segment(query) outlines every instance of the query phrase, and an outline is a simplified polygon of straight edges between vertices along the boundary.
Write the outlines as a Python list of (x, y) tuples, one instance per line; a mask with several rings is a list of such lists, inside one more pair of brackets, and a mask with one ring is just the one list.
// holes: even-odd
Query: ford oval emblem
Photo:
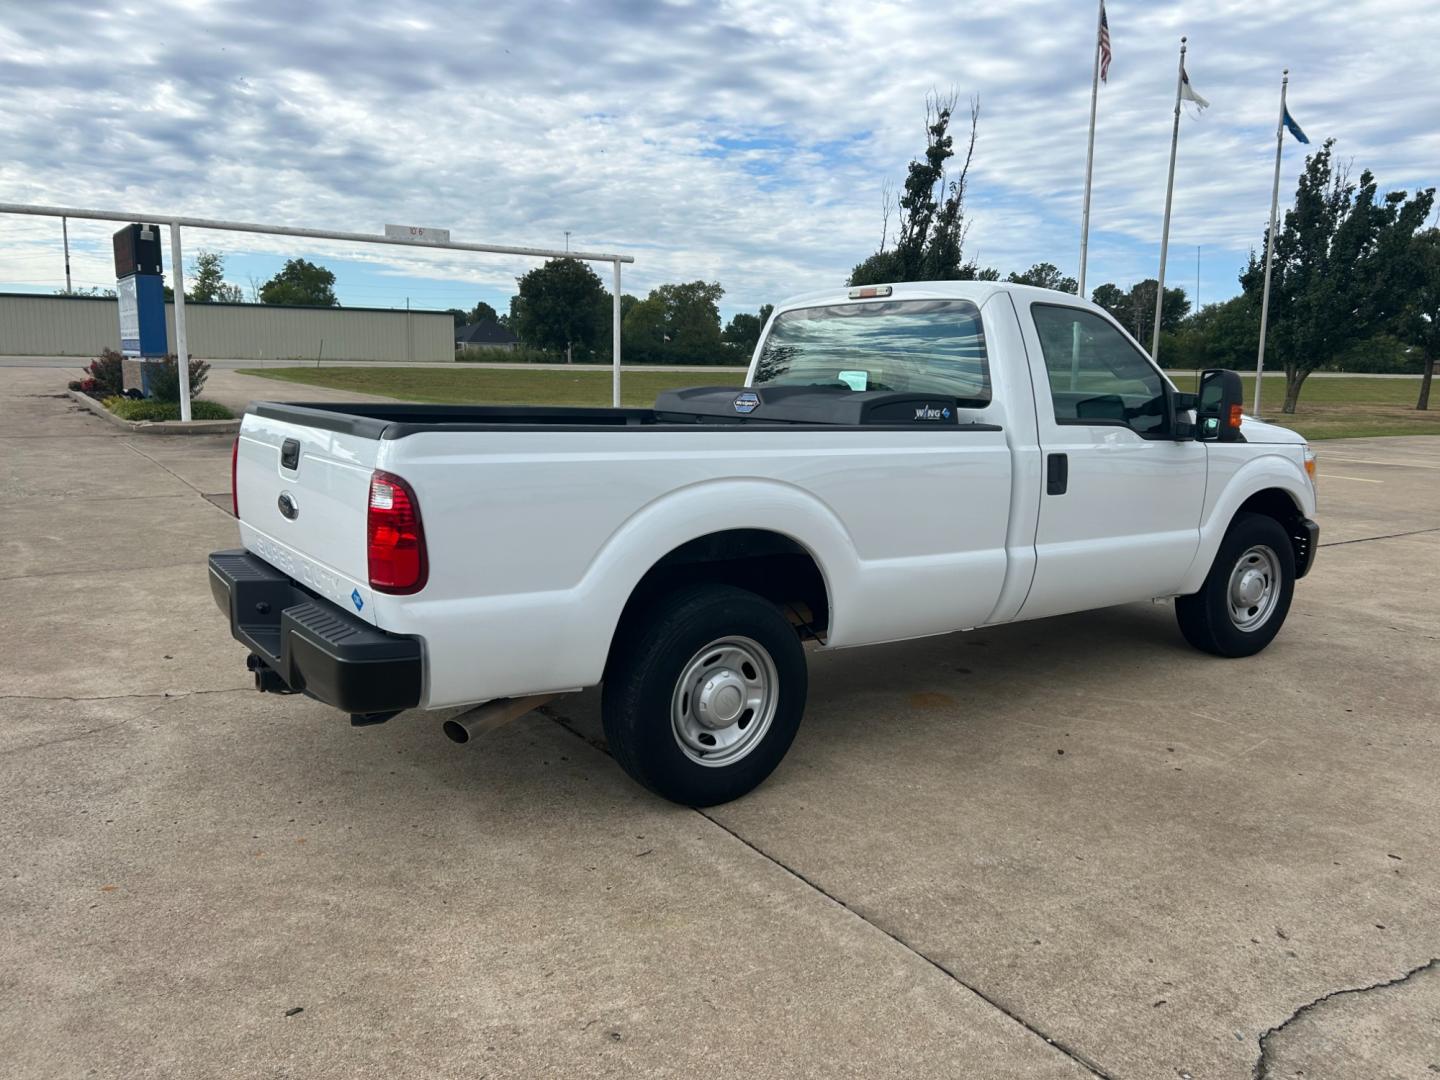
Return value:
[(736, 412), (743, 415), (753, 412), (760, 404), (760, 399), (756, 393), (747, 391), (740, 394), (734, 399), (733, 406)]
[(288, 491), (283, 491), (278, 496), (277, 503), (280, 513), (288, 520), (295, 520), (299, 513), (299, 506), (293, 495)]

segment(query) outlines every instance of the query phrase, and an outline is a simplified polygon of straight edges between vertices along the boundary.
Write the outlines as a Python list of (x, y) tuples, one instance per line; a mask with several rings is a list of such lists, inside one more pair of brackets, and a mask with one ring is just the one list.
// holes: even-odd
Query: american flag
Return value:
[(1110, 36), (1108, 26), (1108, 20), (1102, 0), (1100, 8), (1100, 16), (1098, 42), (1100, 61), (1099, 77), (1102, 82), (1106, 82), (1112, 57)]

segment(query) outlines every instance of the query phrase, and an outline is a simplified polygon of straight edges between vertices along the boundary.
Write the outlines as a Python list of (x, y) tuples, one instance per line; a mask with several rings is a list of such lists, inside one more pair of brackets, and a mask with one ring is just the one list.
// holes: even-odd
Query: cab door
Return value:
[(1015, 298), (1034, 389), (1043, 474), (1036, 538), (1036, 573), (1018, 618), (1033, 618), (1176, 594), (1197, 551), (1206, 480), (1206, 449), (1200, 441), (1173, 439), (1170, 396), (1174, 389), (1132, 339), (1107, 317), (1091, 308)]

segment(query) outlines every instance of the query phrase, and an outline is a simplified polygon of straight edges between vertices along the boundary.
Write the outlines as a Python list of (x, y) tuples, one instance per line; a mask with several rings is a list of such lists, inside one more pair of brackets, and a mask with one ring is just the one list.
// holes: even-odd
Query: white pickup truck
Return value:
[(795, 736), (807, 696), (806, 646), (836, 650), (1173, 596), (1181, 633), (1196, 647), (1228, 658), (1255, 654), (1273, 639), (1316, 552), (1314, 457), (1298, 434), (1241, 415), (1239, 376), (1207, 371), (1196, 394), (1181, 393), (1104, 310), (1064, 293), (989, 282), (938, 282), (827, 290), (778, 305), (756, 349), (744, 386), (667, 392), (649, 409), (254, 403), (234, 445), (234, 497), (243, 548), (210, 555), (211, 587), (263, 690), (306, 693), (370, 724), (414, 707), (431, 710), (504, 700), (515, 713), (543, 696), (602, 684), (604, 732), (614, 757), (638, 782), (679, 803), (711, 805), (747, 793), (775, 769)]

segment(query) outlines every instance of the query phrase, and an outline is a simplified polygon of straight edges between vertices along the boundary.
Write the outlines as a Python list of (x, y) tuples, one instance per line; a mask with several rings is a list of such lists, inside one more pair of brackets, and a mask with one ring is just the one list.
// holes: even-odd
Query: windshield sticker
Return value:
[(760, 405), (760, 399), (756, 393), (747, 391), (738, 395), (734, 400), (733, 405), (736, 412), (743, 415), (753, 412)]
[(849, 386), (852, 391), (866, 391), (868, 383), (868, 372), (861, 370), (843, 370), (838, 372), (837, 379)]

